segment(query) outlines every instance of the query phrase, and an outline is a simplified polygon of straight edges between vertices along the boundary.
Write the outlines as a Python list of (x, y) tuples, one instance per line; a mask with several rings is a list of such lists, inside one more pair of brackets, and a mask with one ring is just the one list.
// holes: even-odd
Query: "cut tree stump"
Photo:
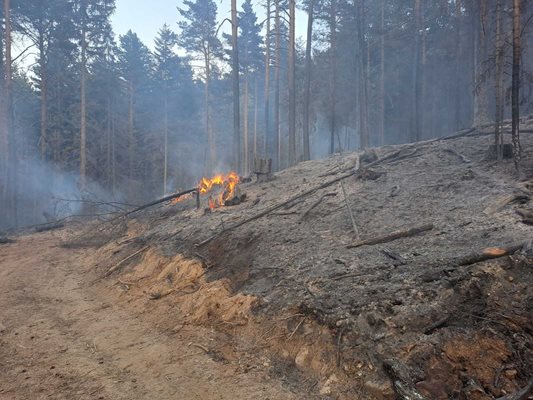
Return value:
[(258, 183), (269, 182), (272, 178), (272, 159), (266, 159), (256, 158), (254, 162), (254, 174), (256, 174)]
[(426, 224), (419, 226), (415, 227), (405, 230), (395, 231), (386, 235), (371, 238), (357, 242), (347, 246), (347, 248), (355, 248), (367, 245), (374, 245), (379, 244), (386, 243), (402, 238), (410, 237), (433, 229), (435, 225), (431, 224)]

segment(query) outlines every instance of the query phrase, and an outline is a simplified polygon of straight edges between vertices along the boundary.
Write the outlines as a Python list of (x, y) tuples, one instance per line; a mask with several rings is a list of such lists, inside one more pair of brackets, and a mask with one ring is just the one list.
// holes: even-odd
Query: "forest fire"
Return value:
[(211, 178), (204, 177), (199, 181), (198, 187), (200, 194), (204, 195), (212, 192), (216, 189), (218, 189), (215, 193), (211, 194), (209, 200), (209, 208), (212, 209), (226, 205), (226, 202), (233, 200), (236, 196), (236, 188), (240, 181), (240, 177), (236, 172), (231, 172), (227, 174), (218, 174)]

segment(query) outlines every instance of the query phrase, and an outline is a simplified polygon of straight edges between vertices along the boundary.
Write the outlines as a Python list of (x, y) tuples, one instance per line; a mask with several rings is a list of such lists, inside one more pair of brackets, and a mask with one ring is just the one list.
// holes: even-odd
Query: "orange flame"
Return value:
[(209, 201), (209, 207), (212, 209), (219, 207), (224, 206), (226, 201), (233, 199), (235, 196), (235, 189), (240, 180), (239, 175), (233, 171), (225, 175), (221, 174), (217, 175), (209, 179), (209, 178), (204, 177), (199, 181), (198, 187), (201, 194), (206, 194), (213, 190), (217, 186), (223, 187), (225, 189), (221, 193), (215, 196), (210, 196)]

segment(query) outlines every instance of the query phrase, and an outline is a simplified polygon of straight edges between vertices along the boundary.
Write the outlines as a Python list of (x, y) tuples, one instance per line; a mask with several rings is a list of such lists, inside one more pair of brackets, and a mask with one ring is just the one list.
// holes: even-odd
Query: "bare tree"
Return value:
[(496, 0), (496, 50), (495, 61), (496, 65), (495, 80), (495, 148), (497, 157), (500, 161), (503, 157), (503, 137), (502, 128), (504, 105), (503, 99), (504, 97), (503, 75), (504, 69), (504, 45), (502, 27), (503, 20), (502, 15), (502, 0)]
[(310, 160), (310, 108), (311, 86), (312, 64), (312, 41), (314, 17), (314, 8), (315, 0), (308, 0), (307, 11), (308, 16), (307, 27), (306, 52), (305, 59), (305, 86), (303, 114), (303, 136), (304, 152), (303, 156), (304, 160)]
[(516, 170), (520, 172), (521, 149), (519, 131), (520, 106), (519, 102), (520, 86), (520, 73), (521, 51), (521, 0), (514, 0), (513, 5), (513, 53), (512, 76), (512, 131), (513, 157)]
[(295, 56), (295, 25), (296, 21), (295, 6), (295, 0), (289, 0), (289, 48), (288, 61), (289, 65), (288, 70), (289, 98), (289, 165), (294, 165), (296, 161), (296, 101)]
[(266, 10), (267, 14), (266, 23), (265, 50), (265, 76), (264, 99), (264, 112), (265, 128), (264, 137), (265, 135), (264, 145), (265, 147), (263, 152), (266, 157), (267, 149), (271, 143), (270, 120), (270, 74), (271, 52), (270, 44), (271, 28), (271, 22), (270, 18), (271, 10), (271, 0), (266, 0)]
[[(242, 168), (241, 159), (241, 146), (240, 123), (240, 93), (239, 70), (238, 32), (238, 28), (237, 7), (236, 0), (231, 0), (231, 12), (232, 34), (232, 76), (233, 98), (233, 153), (234, 167), (237, 172), (241, 172)], [(244, 139), (245, 146), (244, 150), (245, 156), (245, 160), (247, 160), (248, 149), (247, 130), (245, 127), (246, 136)]]

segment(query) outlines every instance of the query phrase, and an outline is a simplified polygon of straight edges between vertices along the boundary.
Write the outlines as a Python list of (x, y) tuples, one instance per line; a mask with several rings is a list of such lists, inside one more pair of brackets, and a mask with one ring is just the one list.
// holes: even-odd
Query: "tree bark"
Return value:
[(211, 63), (209, 49), (204, 50), (204, 58), (206, 75), (205, 82), (205, 125), (207, 138), (208, 148), (208, 152), (209, 156), (207, 161), (205, 175), (212, 173), (215, 166), (216, 158), (216, 145), (215, 141), (214, 134), (211, 124), (211, 115), (210, 92), (210, 86), (211, 74), (210, 61)]
[(280, 157), (281, 153), (280, 148), (281, 144), (280, 135), (280, 84), (281, 52), (280, 43), (281, 29), (280, 25), (281, 21), (280, 14), (280, 0), (275, 0), (275, 72), (274, 117), (274, 130), (275, 135), (274, 139), (273, 166), (274, 171), (281, 169), (281, 161)]
[(359, 48), (360, 52), (359, 62), (360, 66), (359, 74), (360, 82), (360, 103), (359, 107), (360, 115), (360, 147), (364, 149), (370, 146), (370, 140), (368, 126), (368, 82), (367, 59), (367, 54), (365, 34), (364, 2), (364, 0), (359, 0), (357, 13), (358, 13), (357, 24)]
[(165, 195), (167, 193), (168, 185), (168, 96), (169, 95), (165, 94), (164, 103), (164, 155), (163, 178), (163, 191), (162, 195)]
[(39, 73), (40, 77), (40, 150), (41, 160), (46, 160), (46, 155), (48, 143), (47, 132), (47, 119), (48, 115), (47, 106), (47, 88), (48, 84), (47, 77), (47, 66), (46, 53), (44, 41), (44, 36), (41, 31), (39, 34), (39, 65), (40, 69)]
[(495, 146), (498, 160), (503, 160), (503, 134), (502, 132), (503, 114), (504, 105), (503, 100), (504, 95), (503, 90), (504, 49), (502, 29), (502, 0), (496, 0), (496, 53), (495, 60), (496, 64), (495, 83)]
[[(336, 17), (337, 19), (336, 0), (331, 0), (329, 20), (330, 36), (330, 110), (330, 154), (334, 154), (335, 150), (336, 117), (336, 101), (337, 71), (337, 61), (336, 52), (337, 40), (336, 36), (337, 32)], [(342, 145), (339, 142), (339, 147)]]
[[(233, 92), (233, 126), (234, 130), (233, 135), (233, 140), (234, 168), (238, 173), (242, 171), (241, 145), (240, 122), (240, 94), (239, 69), (238, 34), (238, 28), (237, 7), (236, 0), (231, 0), (231, 11), (232, 33), (232, 70)], [(245, 138), (245, 147), (247, 144), (247, 138)], [(247, 148), (245, 148), (245, 160)]]
[(15, 140), (13, 121), (12, 81), (11, 30), (11, 13), (10, 0), (4, 0), (4, 17), (5, 21), (4, 26), (5, 60), (5, 93), (4, 97), (5, 107), (5, 120), (6, 138), (5, 142), (6, 148), (6, 163), (5, 208), (7, 212), (7, 223), (16, 229), (17, 225), (17, 191), (16, 178), (17, 166)]
[[(255, 75), (254, 78), (254, 120), (253, 139), (254, 137), (253, 144), (253, 160), (254, 158), (254, 161), (258, 154), (258, 105), (259, 107), (258, 100), (259, 96), (258, 95), (258, 88), (257, 75)], [(251, 170), (250, 166), (249, 169)]]
[(295, 67), (295, 27), (296, 19), (295, 4), (296, 0), (289, 0), (289, 55), (288, 53), (289, 71), (288, 81), (289, 87), (289, 152), (288, 157), (290, 166), (295, 165), (297, 161), (296, 152), (296, 90)]
[(270, 153), (274, 143), (270, 129), (270, 72), (271, 52), (270, 46), (271, 24), (270, 16), (271, 12), (271, 0), (267, 0), (266, 5), (267, 16), (266, 20), (265, 53), (265, 76), (264, 99), (264, 118), (265, 122), (264, 141), (264, 149), (263, 153), (265, 156)]
[[(87, 64), (87, 49), (86, 26), (85, 22), (82, 23), (81, 42), (81, 76), (80, 87), (81, 107), (80, 113), (81, 117), (80, 126), (80, 190), (84, 191), (86, 187), (86, 171), (87, 167), (86, 162), (86, 131), (87, 127), (86, 114), (86, 86)], [(81, 11), (86, 13), (86, 10)]]
[(249, 115), (249, 86), (248, 73), (246, 70), (245, 75), (244, 89), (243, 108), (243, 171), (244, 175), (248, 174), (249, 170)]
[(382, 146), (385, 144), (385, 0), (381, 0), (381, 7), (380, 30), (380, 73), (379, 96), (379, 111), (380, 115), (379, 120), (379, 145)]
[[(128, 90), (128, 177), (132, 180), (134, 177), (134, 120), (134, 90), (133, 83), (129, 81)], [(135, 195), (131, 191), (133, 188), (130, 183), (130, 194), (131, 196)]]
[(303, 119), (303, 136), (304, 152), (303, 156), (304, 160), (310, 160), (310, 105), (311, 87), (312, 65), (312, 38), (314, 18), (314, 4), (315, 0), (309, 0), (307, 14), (308, 12), (308, 19), (307, 34), (306, 47), (305, 70), (305, 85)]
[(512, 80), (512, 133), (513, 155), (516, 170), (520, 172), (521, 147), (520, 142), (519, 131), (520, 103), (519, 105), (520, 82), (521, 43), (521, 0), (513, 0), (513, 57)]
[(415, 0), (415, 28), (414, 49), (413, 72), (413, 103), (412, 126), (412, 134), (411, 141), (415, 142), (419, 141), (421, 137), (420, 132), (420, 118), (421, 96), (420, 97), (421, 85), (420, 73), (421, 67), (421, 37), (422, 9), (421, 0)]
[(479, 13), (479, 17), (476, 22), (477, 47), (475, 69), (475, 84), (476, 88), (474, 96), (474, 120), (473, 125), (476, 126), (484, 125), (488, 124), (490, 120), (488, 110), (488, 96), (486, 84), (483, 78), (484, 73), (483, 66), (487, 59), (487, 36), (485, 32), (487, 20), (487, 0), (480, 0)]

